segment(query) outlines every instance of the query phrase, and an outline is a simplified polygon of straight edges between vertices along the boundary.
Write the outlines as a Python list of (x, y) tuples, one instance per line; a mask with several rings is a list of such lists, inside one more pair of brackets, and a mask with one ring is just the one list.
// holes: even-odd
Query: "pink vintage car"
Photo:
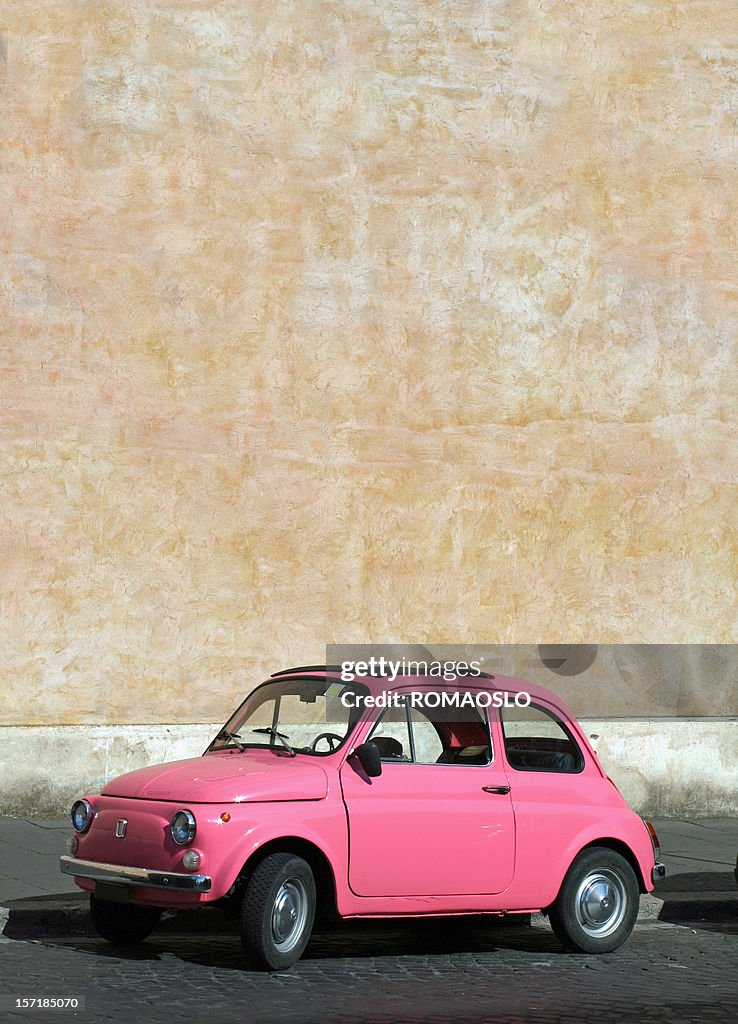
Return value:
[(216, 903), (239, 907), (243, 945), (252, 964), (282, 970), (299, 959), (310, 937), (316, 910), (347, 918), (547, 912), (555, 934), (569, 947), (584, 952), (612, 951), (629, 936), (637, 916), (639, 899), (664, 873), (654, 828), (630, 810), (566, 706), (550, 691), (510, 678), (483, 676), (445, 681), (429, 677), (365, 678), (345, 683), (339, 668), (307, 667), (280, 672), (251, 692), (202, 756), (126, 773), (72, 806), (74, 830), (60, 868), (90, 893), (92, 919), (101, 936), (115, 943), (139, 942), (154, 928), (163, 908), (189, 908)]

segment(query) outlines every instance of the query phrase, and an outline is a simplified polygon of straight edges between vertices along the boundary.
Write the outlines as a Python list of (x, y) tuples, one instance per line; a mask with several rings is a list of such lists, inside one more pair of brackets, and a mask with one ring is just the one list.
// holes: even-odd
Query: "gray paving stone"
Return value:
[[(0, 946), (0, 988), (7, 992), (86, 993), (88, 1006), (79, 1020), (123, 1024), (181, 1019), (212, 1022), (247, 1021), (251, 1024), (315, 1024), (356, 1021), (362, 1024), (471, 1022), (531, 1021), (554, 1024), (594, 1020), (608, 1024), (734, 1020), (738, 934), (717, 927), (703, 931), (651, 922), (638, 927), (628, 943), (615, 953), (597, 958), (563, 953), (551, 934), (537, 928), (492, 926), (480, 918), (450, 921), (350, 923), (315, 934), (302, 961), (289, 971), (267, 976), (244, 969), (236, 933), (157, 932), (140, 947), (125, 951), (88, 936), (31, 942), (6, 942)], [(18, 1013), (8, 1019), (35, 1019)]]

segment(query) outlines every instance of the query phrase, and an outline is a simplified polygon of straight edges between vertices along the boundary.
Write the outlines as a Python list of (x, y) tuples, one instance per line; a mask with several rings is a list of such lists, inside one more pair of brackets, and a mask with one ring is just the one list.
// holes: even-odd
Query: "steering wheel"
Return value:
[[(343, 743), (343, 737), (337, 734), (330, 732), (323, 732), (314, 739), (311, 745), (311, 750), (316, 752), (317, 745), (321, 739), (326, 739), (329, 744), (329, 752), (331, 752)], [(333, 743), (334, 739), (336, 742), (334, 747)]]

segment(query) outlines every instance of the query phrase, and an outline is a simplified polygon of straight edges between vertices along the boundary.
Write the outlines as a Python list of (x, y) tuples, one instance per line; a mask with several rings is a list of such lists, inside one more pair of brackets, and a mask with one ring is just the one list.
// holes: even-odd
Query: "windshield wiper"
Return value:
[(232, 733), (223, 728), (216, 738), (217, 739), (224, 738), (228, 740), (232, 740), (242, 753), (246, 748), (246, 744), (239, 742), (241, 738), (240, 734)]
[(260, 733), (270, 735), (271, 737), (279, 739), (291, 757), (296, 757), (296, 751), (291, 747), (287, 741), (289, 737), (285, 734), (280, 733), (275, 729), (271, 727), (265, 727), (263, 728), (253, 728), (252, 731), (256, 733)]

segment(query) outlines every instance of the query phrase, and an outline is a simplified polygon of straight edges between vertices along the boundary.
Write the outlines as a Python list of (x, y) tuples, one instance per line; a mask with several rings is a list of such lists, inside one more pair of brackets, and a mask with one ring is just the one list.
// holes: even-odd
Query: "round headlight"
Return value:
[(186, 810), (181, 810), (174, 815), (171, 822), (171, 831), (174, 841), (179, 845), (185, 845), (189, 843), (194, 839), (196, 832), (196, 822), (194, 817), (190, 811)]
[(88, 829), (94, 816), (94, 812), (89, 802), (83, 799), (75, 802), (72, 807), (71, 812), (71, 822), (76, 832), (83, 833)]

